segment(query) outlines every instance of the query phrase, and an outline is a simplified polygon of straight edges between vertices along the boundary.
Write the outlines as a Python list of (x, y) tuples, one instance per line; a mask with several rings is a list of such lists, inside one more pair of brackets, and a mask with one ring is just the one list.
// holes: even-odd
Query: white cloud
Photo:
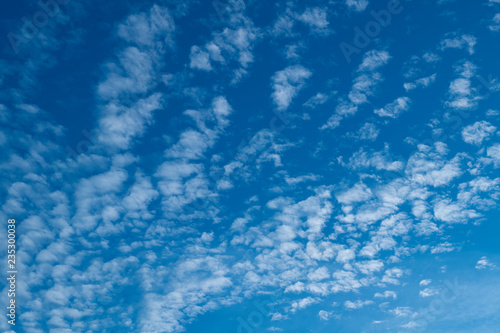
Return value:
[(304, 291), (305, 289), (305, 284), (299, 281), (292, 285), (286, 287), (285, 289), (285, 293), (300, 293)]
[[(212, 39), (203, 46), (191, 46), (190, 67), (194, 69), (209, 71), (214, 68), (216, 63), (224, 66), (233, 72), (233, 79), (232, 83), (239, 81), (243, 75), (247, 73), (247, 69), (254, 60), (253, 51), (254, 46), (259, 36), (259, 32), (250, 19), (245, 14), (245, 6), (243, 2), (238, 0), (230, 1), (221, 8), (217, 7), (219, 11), (224, 11), (221, 14), (223, 18), (227, 18), (226, 22), (227, 26), (221, 31), (213, 32)], [(221, 6), (218, 3), (213, 6)]]
[(331, 96), (326, 95), (322, 93), (317, 93), (317, 94), (307, 100), (303, 105), (309, 108), (314, 109), (318, 106), (323, 104), (327, 102), (330, 97)]
[(346, 5), (356, 11), (360, 12), (365, 10), (369, 3), (368, 0), (346, 0)]
[(446, 105), (452, 108), (457, 109), (470, 109), (476, 107), (477, 102), (480, 98), (477, 94), (476, 89), (472, 87), (471, 79), (475, 74), (476, 70), (476, 66), (469, 62), (470, 61), (466, 61), (458, 66), (457, 65), (455, 70), (459, 77), (451, 82), (449, 88), (449, 97), (447, 102), (446, 100)]
[(346, 292), (355, 291), (362, 287), (361, 282), (356, 278), (356, 274), (352, 272), (348, 271), (344, 271), (340, 270), (342, 271), (337, 271), (333, 273), (334, 283), (331, 290), (335, 293), (340, 292)]
[(421, 280), (419, 284), (421, 286), (426, 286), (430, 284), (431, 284), (432, 280), (428, 279), (423, 279), (425, 280)]
[(318, 301), (317, 299), (310, 297), (306, 297), (308, 298), (304, 298), (297, 301), (292, 302), (290, 312), (296, 312), (297, 310), (301, 310), (310, 306), (313, 304), (317, 303)]
[(100, 143), (106, 146), (114, 147), (122, 149), (128, 149), (132, 143), (133, 139), (144, 134), (146, 129), (153, 121), (153, 112), (159, 110), (163, 105), (163, 96), (159, 92), (139, 101), (130, 107), (117, 104), (113, 102), (107, 105), (103, 109), (103, 114), (99, 122), (99, 130), (97, 138)]
[(368, 140), (373, 141), (377, 138), (380, 131), (374, 124), (370, 123), (366, 123), (363, 127), (362, 126), (358, 132), (358, 135), (359, 139), (364, 140)]
[(377, 170), (398, 171), (404, 169), (404, 163), (400, 161), (393, 161), (387, 152), (381, 152), (369, 153), (365, 151), (361, 148), (359, 151), (355, 152), (349, 160), (348, 167), (352, 169), (357, 170), (367, 168), (374, 168)]
[(285, 182), (289, 185), (294, 185), (305, 182), (310, 181), (316, 181), (320, 179), (321, 179), (321, 177), (316, 175), (310, 174), (311, 175), (306, 175), (295, 177), (289, 177), (287, 174), (285, 177)]
[(327, 19), (327, 10), (324, 8), (313, 7), (315, 8), (307, 8), (304, 13), (302, 13), (297, 19), (308, 25), (315, 31), (322, 32), (326, 33), (329, 23)]
[(355, 267), (362, 273), (366, 275), (371, 275), (376, 272), (380, 271), (384, 266), (384, 263), (380, 260), (369, 260), (365, 261), (359, 261), (355, 263)]
[(306, 81), (312, 74), (311, 72), (302, 66), (298, 65), (290, 66), (282, 70), (275, 73), (272, 78), (274, 91), (272, 95), (274, 101), (279, 111), (287, 110), (293, 99), (303, 87)]
[[(124, 23), (119, 25), (117, 34), (123, 40), (127, 42), (128, 46), (118, 52), (116, 61), (107, 64), (107, 71), (104, 78), (97, 88), (97, 93), (103, 104), (101, 108), (101, 118), (99, 122), (98, 139), (100, 144), (113, 148), (126, 149), (131, 145), (133, 139), (142, 135), (147, 127), (152, 123), (152, 113), (163, 106), (162, 93), (149, 93), (156, 83), (155, 72), (163, 66), (163, 62), (158, 60), (163, 58), (169, 47), (159, 45), (169, 40), (175, 29), (172, 17), (167, 9), (154, 5), (149, 11), (129, 16)], [(132, 100), (131, 96), (135, 96), (135, 103), (126, 102)]]
[(437, 74), (435, 73), (431, 75), (430, 76), (421, 78), (409, 83), (404, 83), (404, 87), (406, 91), (410, 91), (417, 88), (418, 87), (427, 87), (435, 81)]
[(41, 112), (41, 110), (38, 106), (30, 104), (19, 104), (15, 106), (18, 109), (31, 114), (36, 114), (40, 112)]
[(435, 254), (436, 253), (446, 253), (451, 252), (457, 249), (454, 245), (448, 242), (444, 242), (433, 247), (432, 246), (431, 253)]
[(312, 281), (320, 281), (326, 279), (330, 277), (330, 273), (329, 273), (327, 268), (326, 267), (322, 267), (308, 274), (308, 279)]
[(383, 108), (375, 110), (374, 111), (378, 116), (383, 117), (387, 117), (396, 118), (403, 112), (408, 110), (409, 109), (411, 100), (407, 97), (400, 97), (395, 100), (391, 103), (388, 104)]
[(500, 13), (496, 13), (492, 20), (492, 24), (489, 27), (490, 30), (496, 32), (500, 31)]
[(383, 80), (382, 75), (375, 70), (387, 64), (391, 57), (387, 51), (371, 50), (364, 55), (363, 60), (357, 70), (358, 75), (354, 78), (352, 87), (350, 91), (347, 95), (348, 100), (344, 97), (340, 97), (334, 113), (320, 129), (324, 130), (336, 128), (344, 117), (351, 116), (357, 112), (359, 106), (368, 103), (368, 97), (373, 95), (375, 86)]
[(106, 99), (113, 99), (123, 95), (146, 92), (152, 85), (153, 77), (153, 60), (151, 55), (146, 51), (139, 50), (137, 47), (128, 47), (118, 55), (119, 62), (107, 65), (114, 70), (109, 73), (105, 81), (99, 84), (98, 91), (100, 97)]
[(496, 269), (496, 265), (492, 263), (488, 260), (486, 256), (482, 256), (478, 261), (475, 267), (476, 269), (481, 270), (487, 269), (492, 270)]
[(411, 308), (409, 307), (397, 307), (397, 308), (389, 310), (389, 313), (397, 317), (408, 317), (414, 314), (411, 310)]
[(372, 197), (373, 195), (370, 189), (366, 185), (362, 183), (358, 183), (351, 188), (343, 192), (336, 194), (335, 196), (338, 202), (345, 205), (349, 205), (353, 203), (359, 202), (366, 201)]
[[(174, 272), (174, 277), (165, 282), (161, 274), (157, 277), (157, 281), (151, 280), (152, 284), (157, 285), (164, 294), (150, 293), (146, 294), (145, 298), (143, 315), (140, 324), (142, 331), (157, 331), (161, 330), (171, 332), (182, 330), (186, 319), (195, 317), (210, 310), (214, 310), (220, 307), (220, 303), (216, 302), (216, 295), (222, 293), (233, 284), (226, 275), (229, 271), (219, 259), (209, 256), (203, 256), (200, 258), (186, 258), (175, 265)], [(205, 300), (209, 294), (212, 298), (211, 303)], [(201, 273), (205, 278), (199, 279)]]
[(277, 38), (283, 35), (289, 37), (293, 36), (292, 30), (295, 23), (295, 16), (288, 9), (287, 12), (278, 17), (278, 18), (275, 22), (271, 31), (273, 37)]
[(212, 70), (212, 67), (210, 61), (210, 55), (209, 53), (204, 51), (197, 46), (192, 46), (190, 54), (190, 68), (203, 70), (208, 71)]
[(128, 16), (124, 23), (120, 24), (118, 28), (118, 35), (126, 41), (136, 43), (140, 45), (153, 46), (157, 38), (160, 38), (167, 42), (171, 39), (170, 35), (175, 29), (174, 21), (168, 10), (168, 9), (154, 5), (148, 13), (141, 13)]
[(281, 142), (275, 131), (266, 128), (257, 132), (243, 147), (239, 148), (237, 153), (233, 160), (228, 163), (224, 166), (224, 175), (220, 181), (232, 183), (238, 179), (244, 179), (248, 181), (258, 176), (255, 170), (260, 171), (266, 165), (270, 165), (276, 167), (282, 166), (281, 161), (281, 155), (292, 145)]
[[(105, 99), (118, 97), (123, 94), (138, 93), (145, 93), (153, 84), (153, 70), (155, 61), (160, 55), (165, 53), (168, 48), (158, 46), (158, 40), (168, 41), (175, 29), (173, 20), (168, 10), (155, 5), (147, 12), (129, 16), (125, 22), (118, 26), (118, 34), (123, 40), (127, 41), (130, 45), (119, 52), (117, 62), (108, 64), (109, 72), (107, 78), (99, 84), (98, 91), (100, 97)], [(157, 64), (161, 67), (162, 63)]]
[(439, 294), (439, 291), (437, 289), (433, 288), (425, 288), (425, 289), (420, 291), (419, 294), (419, 296), (424, 298), (433, 296)]
[(471, 35), (461, 35), (463, 36), (452, 38), (447, 38), (442, 40), (440, 45), (440, 49), (443, 50), (450, 49), (448, 48), (462, 49), (467, 48), (468, 52), (470, 55), (474, 54), (474, 46), (476, 45), (477, 41), (476, 37), (475, 37)]
[(438, 220), (450, 223), (466, 223), (470, 220), (482, 216), (474, 210), (465, 208), (463, 204), (451, 202), (449, 199), (444, 199), (436, 202), (434, 206), (434, 215)]
[(496, 166), (500, 165), (500, 144), (495, 144), (492, 146), (487, 148), (487, 156), (493, 159), (493, 161), (495, 165)]
[(225, 127), (229, 125), (228, 117), (232, 111), (231, 107), (224, 97), (218, 96), (213, 99), (210, 108), (206, 110), (187, 110), (184, 115), (191, 117), (197, 125), (196, 129), (187, 129), (180, 133), (180, 139), (165, 151), (165, 155), (168, 159), (157, 168), (156, 175), (159, 179), (158, 186), (162, 195), (162, 201), (165, 217), (176, 216), (176, 219), (194, 218), (188, 214), (187, 216), (179, 215), (186, 205), (191, 205), (199, 200), (204, 201), (204, 212), (196, 210), (198, 217), (212, 214), (216, 208), (209, 205), (215, 197), (214, 188), (209, 187), (209, 182), (205, 174), (203, 164), (199, 162), (205, 159), (207, 151), (214, 146)]
[(486, 116), (490, 117), (497, 116), (500, 114), (500, 112), (496, 110), (490, 109), (486, 112)]
[(277, 321), (287, 319), (289, 318), (288, 315), (284, 315), (278, 312), (274, 313), (272, 313), (271, 316), (271, 321)]
[(371, 50), (364, 55), (362, 63), (358, 66), (358, 71), (362, 72), (363, 71), (373, 71), (387, 64), (391, 57), (387, 51), (383, 50), (382, 51), (376, 50)]
[(392, 298), (393, 300), (397, 299), (397, 293), (393, 291), (385, 291), (382, 293), (375, 293), (374, 297), (379, 298)]
[(435, 187), (443, 186), (450, 183), (454, 179), (460, 176), (463, 172), (461, 168), (461, 160), (465, 157), (462, 155), (458, 155), (448, 161), (443, 159), (443, 155), (447, 153), (447, 148), (443, 143), (437, 142), (434, 147), (435, 151), (430, 150), (430, 147), (423, 145), (419, 146), (420, 151), (411, 156), (407, 164), (405, 172), (413, 182), (423, 185), (431, 185)]
[(343, 249), (339, 251), (337, 256), (336, 261), (340, 263), (346, 263), (354, 259), (355, 257), (355, 252), (351, 249)]
[(397, 268), (387, 269), (382, 279), (382, 282), (385, 283), (393, 284), (397, 285), (401, 283), (399, 281), (398, 279), (403, 276), (403, 272), (401, 269)]
[(348, 301), (344, 302), (344, 307), (347, 309), (352, 310), (359, 309), (366, 306), (373, 304), (374, 302), (370, 300), (363, 301), (359, 300), (355, 300), (357, 301)]
[(474, 144), (479, 146), (484, 140), (489, 138), (492, 134), (496, 132), (496, 127), (492, 125), (486, 121), (479, 121), (471, 125), (465, 127), (462, 131), (462, 136), (463, 140), (467, 143)]
[(382, 221), (378, 230), (371, 232), (371, 236), (370, 241), (366, 242), (364, 246), (359, 252), (359, 256), (374, 258), (381, 250), (390, 250), (395, 248), (397, 244), (395, 237), (399, 236), (403, 236), (407, 234), (411, 227), (410, 222), (404, 213), (400, 213), (390, 216), (389, 215), (394, 212), (395, 208), (388, 208), (383, 209), (377, 208), (377, 210), (373, 213), (369, 211), (361, 222), (367, 223), (372, 223), (382, 219), (388, 217)]
[(335, 314), (331, 311), (320, 310), (318, 314), (321, 320), (328, 320)]

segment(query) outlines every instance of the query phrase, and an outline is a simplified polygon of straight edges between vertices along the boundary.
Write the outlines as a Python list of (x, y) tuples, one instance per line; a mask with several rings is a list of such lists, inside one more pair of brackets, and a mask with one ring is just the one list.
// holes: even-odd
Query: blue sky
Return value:
[[(15, 332), (500, 332), (499, 242), (500, 158), (499, 127), (500, 1), (410, 0), (251, 1), (233, 0), (199, 1), (112, 1), (44, 0), (2, 2), (0, 14), (0, 62), (1, 240), (6, 243), (8, 217), (17, 219), (18, 253), (18, 319)], [(7, 306), (7, 286), (2, 283), (1, 307)], [(13, 328), (2, 319), (0, 329), (7, 332)]]

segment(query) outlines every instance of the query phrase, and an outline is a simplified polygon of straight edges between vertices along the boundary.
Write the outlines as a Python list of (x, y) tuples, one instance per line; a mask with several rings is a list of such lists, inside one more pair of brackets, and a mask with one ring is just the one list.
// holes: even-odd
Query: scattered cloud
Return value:
[(355, 301), (347, 301), (344, 303), (344, 307), (348, 309), (353, 310), (359, 309), (372, 304), (375, 302), (368, 300), (365, 301), (357, 300)]
[(441, 50), (452, 49), (467, 49), (467, 50), (470, 55), (474, 54), (474, 48), (477, 42), (477, 38), (471, 35), (465, 34), (466, 35), (459, 36), (452, 38), (446, 38), (441, 41), (440, 48)]
[(359, 12), (364, 11), (367, 7), (369, 3), (368, 0), (346, 0), (346, 5), (350, 8), (354, 10)]
[(479, 270), (483, 270), (487, 269), (492, 270), (496, 269), (496, 265), (492, 263), (488, 260), (486, 256), (482, 256), (478, 261), (475, 267), (475, 268)]
[(358, 132), (358, 135), (359, 139), (364, 140), (368, 140), (373, 141), (377, 138), (380, 131), (374, 124), (370, 123), (365, 123), (367, 124), (363, 125)]
[(496, 132), (496, 127), (492, 125), (486, 121), (479, 121), (471, 125), (464, 127), (462, 131), (462, 137), (465, 142), (471, 144), (477, 145), (477, 146), (481, 145), (483, 141), (487, 139), (491, 136)]
[(293, 99), (303, 87), (306, 81), (312, 74), (311, 72), (302, 66), (298, 65), (294, 65), (277, 72), (274, 74), (272, 79), (273, 83), (273, 92), (272, 96), (278, 110), (282, 111), (288, 109)]
[(401, 113), (406, 111), (409, 109), (411, 100), (407, 97), (400, 97), (395, 100), (391, 103), (387, 104), (384, 108), (378, 109), (374, 111), (378, 116), (382, 117), (386, 117), (397, 118)]

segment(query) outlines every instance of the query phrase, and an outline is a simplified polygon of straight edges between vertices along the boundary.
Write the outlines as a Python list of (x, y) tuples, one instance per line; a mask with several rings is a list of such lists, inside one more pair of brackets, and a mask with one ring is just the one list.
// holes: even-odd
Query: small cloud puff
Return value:
[(407, 97), (400, 97), (395, 100), (391, 103), (387, 104), (384, 108), (378, 109), (374, 111), (378, 116), (383, 117), (387, 117), (396, 118), (403, 112), (408, 110), (410, 106), (410, 102), (411, 100)]
[(479, 121), (471, 125), (465, 127), (462, 131), (462, 137), (465, 143), (473, 144), (479, 146), (484, 140), (489, 138), (493, 134), (496, 132), (496, 127), (492, 125), (486, 121)]
[(288, 109), (293, 99), (303, 87), (306, 80), (313, 74), (301, 65), (293, 65), (295, 66), (290, 66), (282, 70), (275, 73), (272, 78), (274, 91), (272, 95), (274, 102), (279, 110), (282, 111)]
[(358, 12), (361, 12), (365, 10), (369, 3), (368, 0), (346, 0), (346, 5), (350, 8)]
[(353, 302), (351, 301), (347, 301), (344, 303), (344, 307), (350, 310), (360, 309), (361, 308), (374, 303), (373, 301), (369, 300), (364, 301), (358, 300), (357, 300)]
[(480, 259), (477, 263), (475, 267), (475, 268), (479, 270), (483, 270), (487, 269), (492, 270), (496, 269), (496, 265), (492, 263), (488, 260), (486, 256), (484, 256), (480, 258)]

